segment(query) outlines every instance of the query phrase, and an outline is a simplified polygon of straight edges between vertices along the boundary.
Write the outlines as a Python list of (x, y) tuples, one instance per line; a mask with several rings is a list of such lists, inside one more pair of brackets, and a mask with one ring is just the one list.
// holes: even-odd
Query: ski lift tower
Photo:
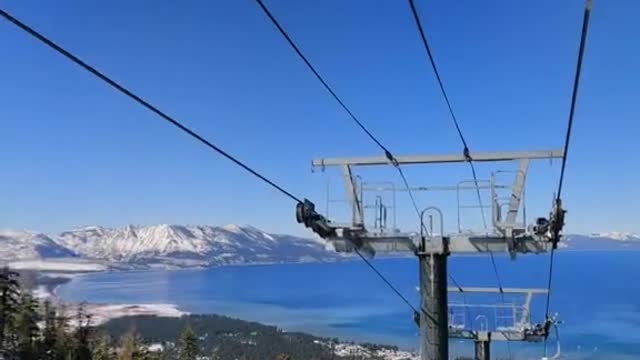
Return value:
[[(312, 168), (324, 170), (329, 167), (338, 167), (342, 172), (346, 188), (347, 199), (351, 209), (351, 222), (343, 224), (333, 223), (316, 212), (314, 204), (307, 200), (297, 205), (296, 213), (297, 221), (304, 224), (333, 245), (338, 252), (357, 252), (371, 257), (380, 252), (411, 252), (419, 258), (421, 303), (420, 314), (415, 314), (421, 330), (421, 356), (423, 360), (448, 360), (448, 339), (450, 332), (448, 311), (447, 260), (450, 253), (508, 252), (514, 259), (517, 253), (542, 253), (556, 247), (563, 224), (564, 209), (554, 208), (548, 218), (537, 218), (535, 225), (527, 229), (524, 223), (517, 223), (518, 215), (530, 161), (547, 159), (562, 158), (563, 150), (477, 153), (471, 157), (463, 155), (424, 155), (396, 157), (393, 165), (387, 157), (337, 158), (316, 159), (312, 161)], [(425, 213), (435, 214), (443, 228), (442, 213), (439, 208), (429, 207), (421, 212), (420, 232), (403, 232), (397, 229), (390, 231), (369, 231), (365, 225), (361, 187), (353, 173), (354, 168), (360, 167), (441, 164), (469, 162), (471, 158), (475, 162), (499, 162), (516, 161), (518, 165), (511, 188), (506, 216), (502, 216), (502, 205), (492, 200), (492, 229), (479, 233), (458, 233), (447, 235), (441, 229), (440, 233), (426, 232), (423, 220)], [(549, 326), (543, 326), (547, 333), (537, 334), (547, 337)], [(469, 338), (463, 333), (461, 337)]]
[[(508, 288), (450, 287), (447, 291), (468, 294), (494, 294), (518, 296), (524, 298), (521, 304), (512, 303), (490, 304), (476, 304), (465, 301), (461, 303), (448, 303), (449, 315), (448, 337), (452, 338), (472, 340), (475, 344), (475, 360), (490, 360), (490, 344), (494, 341), (506, 341), (541, 342), (547, 337), (551, 326), (557, 324), (556, 317), (542, 323), (534, 324), (531, 318), (531, 304), (534, 295), (548, 295), (548, 289), (522, 288)], [(483, 313), (493, 312), (496, 324), (495, 329), (489, 329), (486, 317)], [(474, 318), (470, 317), (474, 309), (485, 310)], [(478, 327), (473, 324), (473, 320), (485, 322)]]

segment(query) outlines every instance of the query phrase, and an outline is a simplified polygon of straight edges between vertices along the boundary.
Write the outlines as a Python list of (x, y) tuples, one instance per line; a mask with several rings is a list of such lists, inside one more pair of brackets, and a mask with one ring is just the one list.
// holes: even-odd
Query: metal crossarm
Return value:
[[(541, 159), (562, 159), (564, 151), (560, 149), (552, 150), (513, 152), (504, 152), (476, 153), (472, 155), (475, 162), (491, 162), (508, 161), (526, 159), (532, 160)], [(312, 162), (312, 168), (349, 165), (354, 166), (372, 166), (389, 165), (389, 160), (383, 156), (376, 156), (374, 157), (334, 158), (328, 158), (314, 159)], [(420, 164), (455, 163), (463, 163), (468, 161), (465, 155), (455, 154), (449, 155), (422, 155), (396, 156), (395, 159), (399, 165)]]

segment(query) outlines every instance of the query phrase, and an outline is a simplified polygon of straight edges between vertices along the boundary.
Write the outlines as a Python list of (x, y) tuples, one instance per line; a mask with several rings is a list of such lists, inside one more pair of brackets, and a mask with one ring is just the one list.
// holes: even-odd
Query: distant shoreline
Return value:
[[(354, 257), (345, 257), (331, 261), (299, 262), (259, 262), (228, 264), (211, 266), (181, 267), (175, 267), (165, 268), (161, 267), (135, 268), (128, 269), (120, 267), (112, 268), (105, 266), (102, 270), (90, 271), (57, 271), (29, 270), (41, 272), (36, 284), (35, 292), (40, 300), (48, 299), (57, 304), (63, 304), (75, 311), (80, 303), (64, 301), (58, 293), (60, 287), (67, 284), (75, 278), (97, 273), (122, 273), (126, 272), (137, 273), (160, 271), (172, 272), (177, 271), (196, 271), (220, 268), (283, 265), (318, 264), (332, 264), (360, 260)], [(114, 318), (137, 315), (178, 316), (190, 314), (175, 304), (162, 303), (113, 304), (104, 303), (87, 303), (83, 305), (95, 316), (96, 321), (102, 323)], [(640, 249), (620, 249), (610, 250), (588, 249), (560, 249), (560, 253), (633, 252), (640, 252)], [(377, 259), (384, 260), (394, 260), (409, 259), (413, 256), (384, 256)], [(465, 257), (478, 256), (477, 254), (459, 254), (454, 257)], [(531, 255), (545, 256), (541, 254), (527, 254)], [(63, 263), (54, 261), (53, 263), (59, 264)]]
[(189, 315), (190, 313), (180, 310), (178, 306), (174, 304), (159, 303), (139, 304), (116, 304), (79, 302), (71, 302), (65, 301), (58, 296), (58, 289), (62, 286), (72, 281), (74, 277), (86, 275), (91, 273), (77, 273), (75, 274), (52, 274), (54, 275), (41, 274), (36, 281), (36, 286), (32, 291), (37, 299), (42, 301), (49, 300), (55, 305), (65, 308), (68, 317), (72, 318), (78, 310), (80, 306), (92, 317), (92, 325), (101, 325), (113, 319), (130, 316), (148, 315), (164, 317), (180, 317), (184, 315)]
[[(50, 299), (56, 306), (63, 306), (67, 317), (73, 319), (81, 305), (85, 313), (91, 315), (91, 326), (98, 326), (105, 325), (111, 320), (132, 318), (144, 316), (151, 316), (159, 318), (170, 318), (179, 319), (185, 316), (198, 315), (181, 310), (176, 304), (160, 303), (117, 304), (99, 303), (80, 303), (63, 301), (58, 295), (57, 290), (77, 277), (89, 275), (93, 273), (82, 273), (60, 277), (49, 277), (45, 283), (40, 283), (37, 288), (40, 300)], [(358, 355), (362, 356), (371, 354), (372, 350), (367, 347), (373, 345), (376, 350), (372, 351), (381, 359), (388, 360), (416, 360), (418, 356), (410, 351), (403, 350), (394, 345), (366, 343), (362, 343), (346, 340), (339, 340), (332, 345), (334, 353), (339, 356)], [(247, 323), (256, 323), (266, 326), (275, 326), (247, 320), (240, 320)], [(318, 338), (322, 337), (303, 332), (294, 331), (291, 333), (301, 333)], [(215, 314), (199, 314), (199, 316), (228, 316)], [(263, 264), (246, 264), (250, 265), (265, 265)], [(73, 320), (69, 325), (74, 326)], [(322, 343), (322, 345), (331, 346), (327, 344)]]
[[(36, 271), (47, 274), (66, 275), (76, 276), (76, 275), (99, 272), (134, 272), (159, 271), (200, 270), (227, 267), (314, 264), (328, 264), (355, 261), (360, 259), (354, 256), (345, 255), (339, 257), (308, 261), (258, 261), (212, 264), (199, 263), (195, 264), (164, 262), (145, 262), (139, 263), (123, 261), (122, 262), (88, 258), (53, 258), (37, 259), (5, 260), (5, 265), (15, 270)], [(640, 252), (640, 247), (617, 247), (613, 249), (581, 248), (559, 247), (558, 253), (569, 252), (573, 253), (580, 252)], [(388, 260), (414, 258), (413, 254), (380, 254), (374, 259), (381, 260)], [(479, 253), (456, 253), (450, 257), (468, 257), (479, 256)], [(532, 253), (519, 254), (520, 256), (543, 255), (547, 253)], [(495, 256), (509, 256), (506, 252), (495, 252)]]

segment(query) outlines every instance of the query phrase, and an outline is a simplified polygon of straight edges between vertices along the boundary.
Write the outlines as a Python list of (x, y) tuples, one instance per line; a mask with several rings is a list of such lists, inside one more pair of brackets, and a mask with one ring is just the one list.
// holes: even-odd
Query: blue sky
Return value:
[[(1, 66), (0, 107), (1, 131), (0, 226), (55, 231), (91, 224), (113, 225), (169, 223), (202, 224), (248, 223), (272, 231), (309, 234), (294, 221), (294, 203), (95, 79), (5, 21), (0, 21)], [(4, 8), (301, 197), (310, 197), (324, 210), (326, 182), (330, 178), (333, 194), (340, 190), (339, 173), (311, 174), (310, 161), (315, 157), (381, 155), (378, 149), (350, 120), (293, 53), (254, 1), (114, 1), (104, 2), (64, 1), (46, 2), (3, 0)], [(565, 135), (584, 1), (469, 1), (417, 0), (419, 10), (450, 97), (472, 151), (492, 151), (560, 148)], [(406, 1), (300, 1), (268, 0), (267, 5), (345, 102), (395, 154), (461, 153), (461, 147), (421, 45)], [(635, 154), (640, 131), (638, 119), (640, 44), (639, 2), (633, 0), (595, 1), (564, 192), (570, 232), (640, 231), (639, 161)], [(559, 162), (541, 161), (531, 167), (528, 194), (528, 217), (547, 214), (559, 173)], [(409, 181), (417, 186), (453, 184), (470, 175), (466, 165), (405, 168)], [(448, 227), (456, 221), (453, 194), (417, 194), (421, 207), (435, 204), (444, 208)], [(405, 195), (398, 194), (398, 222), (412, 228), (417, 226)], [(362, 173), (367, 181), (400, 180), (392, 167)], [(485, 179), (496, 166), (478, 167), (480, 177)]]

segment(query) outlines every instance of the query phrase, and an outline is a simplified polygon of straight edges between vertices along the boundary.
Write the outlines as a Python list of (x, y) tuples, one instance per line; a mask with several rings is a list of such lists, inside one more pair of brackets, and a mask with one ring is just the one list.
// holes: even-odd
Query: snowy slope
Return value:
[(607, 233), (597, 233), (589, 235), (568, 235), (562, 239), (566, 248), (576, 250), (640, 250), (640, 235), (631, 233), (613, 232)]
[(596, 238), (603, 238), (612, 240), (623, 241), (640, 241), (640, 235), (628, 232), (620, 232), (612, 231), (614, 232), (599, 233), (593, 234), (589, 237)]
[(77, 255), (74, 252), (66, 247), (58, 244), (48, 236), (44, 234), (22, 230), (0, 229), (0, 260), (14, 260), (33, 259), (52, 258), (73, 257)]
[[(153, 226), (138, 226), (130, 225), (120, 228), (109, 228), (94, 226), (64, 232), (57, 235), (47, 235), (37, 232), (14, 230), (0, 230), (0, 261), (9, 261), (69, 258), (73, 257), (99, 264), (110, 264), (115, 268), (146, 267), (183, 267), (224, 265), (231, 264), (332, 261), (346, 256), (336, 253), (321, 240), (307, 239), (286, 235), (270, 234), (250, 226), (227, 225), (222, 227), (169, 225), (164, 224)], [(611, 232), (587, 236), (581, 235), (567, 235), (560, 246), (572, 250), (640, 250), (640, 236), (629, 233)]]
[(325, 249), (324, 245), (318, 241), (284, 235), (270, 234), (249, 226), (228, 225), (223, 227), (168, 225), (164, 224), (153, 226), (137, 226), (129, 225), (122, 228), (112, 229), (100, 227), (90, 227), (64, 232), (55, 238), (58, 243), (86, 258), (103, 259), (113, 261), (143, 264), (164, 263), (191, 265), (212, 265), (278, 262), (328, 261), (339, 257), (333, 252)]

